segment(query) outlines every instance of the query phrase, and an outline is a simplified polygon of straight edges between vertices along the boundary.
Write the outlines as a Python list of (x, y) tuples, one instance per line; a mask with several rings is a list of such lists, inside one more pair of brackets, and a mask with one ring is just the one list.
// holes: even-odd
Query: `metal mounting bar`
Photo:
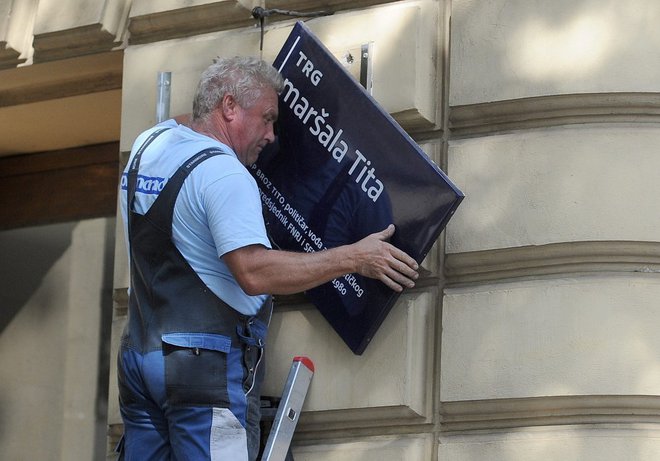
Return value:
[(157, 89), (156, 118), (158, 123), (168, 119), (170, 112), (171, 82), (171, 72), (164, 72), (158, 72)]

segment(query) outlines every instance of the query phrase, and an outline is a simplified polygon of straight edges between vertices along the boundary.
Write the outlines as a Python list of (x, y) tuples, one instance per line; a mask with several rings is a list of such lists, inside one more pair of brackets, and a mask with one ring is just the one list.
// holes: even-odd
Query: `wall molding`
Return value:
[(609, 122), (660, 123), (660, 93), (626, 93), (605, 93), (569, 94), (534, 97), (456, 106), (450, 107), (449, 126), (453, 138), (476, 136), (517, 130), (559, 125)]
[(446, 402), (441, 403), (441, 427), (444, 432), (492, 429), (503, 429), (511, 427), (624, 423), (628, 424), (639, 423), (660, 423), (660, 396), (638, 395), (583, 395), (581, 396), (561, 396)]
[(299, 425), (296, 429), (297, 436), (304, 438), (317, 438), (321, 432), (327, 435), (331, 431), (335, 436), (347, 432), (352, 434), (356, 430), (377, 428), (375, 433), (382, 433), (385, 428), (389, 427), (414, 426), (423, 425), (431, 423), (430, 419), (418, 414), (407, 405), (380, 407), (303, 412), (300, 417)]
[(130, 34), (129, 41), (130, 45), (150, 43), (169, 39), (187, 37), (216, 31), (249, 26), (257, 23), (252, 17), (249, 9), (236, 1), (222, 1), (208, 4), (162, 11), (145, 12), (141, 14), (131, 15), (128, 26)]
[(581, 272), (629, 272), (660, 273), (660, 242), (610, 241), (589, 241), (585, 242), (573, 242), (459, 253), (447, 254), (445, 258), (445, 275), (449, 285), (523, 277), (535, 277), (547, 275)]
[(13, 49), (7, 41), (0, 41), (0, 70), (2, 70), (16, 67), (16, 66), (25, 62), (27, 58), (21, 58), (21, 53)]
[(99, 53), (109, 51), (121, 44), (121, 41), (116, 39), (115, 35), (105, 30), (102, 24), (94, 24), (92, 25), (35, 35), (33, 44), (34, 50), (34, 62), (40, 62), (58, 60), (83, 55)]
[[(120, 90), (122, 86), (123, 58), (123, 50), (84, 56), (51, 62), (41, 63), (15, 69), (9, 69), (2, 72), (3, 77), (0, 81), (0, 107), (5, 107), (32, 103), (112, 90)], [(76, 73), (71, 72), (72, 67), (76, 69)]]
[[(164, 11), (143, 11), (131, 12), (128, 28), (130, 34), (129, 45), (143, 44), (172, 39), (193, 36), (213, 32), (251, 26), (257, 27), (260, 23), (252, 17), (250, 2), (238, 0), (225, 0), (202, 5), (192, 6)], [(283, 0), (274, 0), (267, 3), (266, 8), (273, 8), (303, 12), (320, 11), (339, 11), (392, 2), (394, 0), (360, 0), (352, 2), (345, 0), (333, 0), (322, 2), (318, 2)], [(278, 14), (274, 14), (266, 18), (265, 24), (293, 19), (292, 17)], [(156, 2), (152, 8), (157, 8)]]

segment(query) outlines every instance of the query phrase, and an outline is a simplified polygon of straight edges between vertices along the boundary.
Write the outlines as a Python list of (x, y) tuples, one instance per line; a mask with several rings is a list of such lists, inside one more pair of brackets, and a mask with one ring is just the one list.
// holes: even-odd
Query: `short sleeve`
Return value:
[(218, 252), (218, 257), (222, 257), (226, 253), (245, 246), (257, 244), (270, 248), (263, 218), (261, 202), (258, 188), (254, 180), (247, 171), (229, 174), (209, 184), (203, 191), (202, 205), (205, 209), (210, 231)]

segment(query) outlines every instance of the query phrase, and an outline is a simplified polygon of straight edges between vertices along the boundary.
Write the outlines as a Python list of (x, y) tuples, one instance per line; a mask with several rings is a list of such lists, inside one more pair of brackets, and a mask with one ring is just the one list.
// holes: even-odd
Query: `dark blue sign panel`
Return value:
[[(298, 22), (273, 64), (285, 77), (285, 86), (279, 100), (278, 140), (263, 152), (252, 170), (260, 188), (268, 228), (275, 247), (294, 251), (313, 252), (355, 242), (394, 223), (397, 228), (391, 242), (421, 263), (464, 196), (405, 132), (345, 70), (303, 23)], [(348, 273), (305, 294), (318, 309), (355, 354), (362, 354), (399, 295), (379, 281)]]

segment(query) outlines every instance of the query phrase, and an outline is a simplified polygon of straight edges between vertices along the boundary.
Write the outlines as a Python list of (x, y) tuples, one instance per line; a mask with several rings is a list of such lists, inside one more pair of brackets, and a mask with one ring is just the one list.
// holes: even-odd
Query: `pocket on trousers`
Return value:
[(170, 333), (162, 335), (162, 343), (165, 365), (165, 376), (166, 390), (169, 403), (173, 405), (210, 405), (223, 408), (229, 407), (229, 399), (227, 389), (227, 355), (231, 348), (231, 340), (228, 336), (205, 333)]

